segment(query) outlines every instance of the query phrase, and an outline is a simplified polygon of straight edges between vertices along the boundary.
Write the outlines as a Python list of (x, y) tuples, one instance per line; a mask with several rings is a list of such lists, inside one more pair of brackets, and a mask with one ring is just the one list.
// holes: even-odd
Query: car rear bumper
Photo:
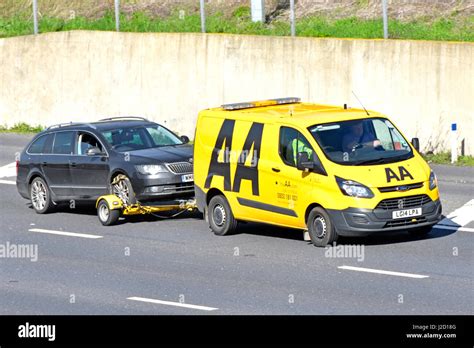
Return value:
[(328, 210), (332, 221), (339, 235), (346, 236), (367, 235), (372, 233), (396, 231), (407, 230), (434, 225), (441, 220), (442, 206), (440, 201), (436, 200), (422, 206), (422, 215), (410, 218), (392, 219), (392, 214), (393, 210), (373, 209), (350, 208), (343, 210)]

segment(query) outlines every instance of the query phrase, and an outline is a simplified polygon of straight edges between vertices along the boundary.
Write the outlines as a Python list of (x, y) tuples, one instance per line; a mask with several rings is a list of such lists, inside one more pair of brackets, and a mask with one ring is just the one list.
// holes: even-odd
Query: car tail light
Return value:
[(19, 160), (16, 160), (16, 174), (18, 177), (19, 167)]

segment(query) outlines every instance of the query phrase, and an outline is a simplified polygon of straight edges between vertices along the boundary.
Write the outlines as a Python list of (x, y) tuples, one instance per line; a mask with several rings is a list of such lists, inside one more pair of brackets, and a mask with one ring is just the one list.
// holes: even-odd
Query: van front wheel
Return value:
[(311, 210), (308, 218), (307, 225), (309, 234), (313, 245), (319, 247), (323, 247), (336, 241), (338, 237), (337, 233), (332, 223), (328, 213), (321, 207), (316, 207)]
[(217, 235), (222, 236), (230, 234), (235, 231), (237, 226), (237, 222), (234, 217), (227, 201), (223, 195), (213, 196), (208, 205), (207, 212), (207, 216), (211, 230)]

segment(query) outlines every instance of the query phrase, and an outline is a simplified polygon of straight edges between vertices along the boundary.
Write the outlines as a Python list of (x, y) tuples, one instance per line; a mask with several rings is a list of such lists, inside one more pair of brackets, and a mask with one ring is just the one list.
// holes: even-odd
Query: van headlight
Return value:
[(155, 175), (159, 173), (168, 172), (166, 168), (162, 165), (154, 165), (148, 164), (150, 165), (136, 165), (135, 167), (140, 174), (147, 175)]
[(436, 188), (438, 186), (436, 174), (431, 170), (429, 180), (429, 186), (430, 190), (432, 190)]
[(336, 176), (336, 181), (343, 194), (348, 196), (362, 198), (370, 198), (374, 197), (373, 192), (366, 186), (358, 182), (351, 180), (347, 180)]

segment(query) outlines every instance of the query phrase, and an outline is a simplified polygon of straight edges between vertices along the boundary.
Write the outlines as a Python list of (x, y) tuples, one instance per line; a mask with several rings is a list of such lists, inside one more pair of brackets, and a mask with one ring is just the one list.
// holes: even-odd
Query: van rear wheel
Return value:
[(237, 225), (237, 220), (235, 220), (229, 205), (225, 197), (221, 195), (213, 197), (210, 201), (207, 208), (207, 218), (209, 222), (209, 225), (214, 234), (221, 236), (227, 235), (235, 232)]
[(316, 207), (311, 210), (308, 218), (307, 225), (309, 234), (312, 242), (314, 246), (319, 247), (324, 247), (336, 241), (338, 237), (337, 233), (333, 225), (329, 215), (326, 210), (321, 207)]

